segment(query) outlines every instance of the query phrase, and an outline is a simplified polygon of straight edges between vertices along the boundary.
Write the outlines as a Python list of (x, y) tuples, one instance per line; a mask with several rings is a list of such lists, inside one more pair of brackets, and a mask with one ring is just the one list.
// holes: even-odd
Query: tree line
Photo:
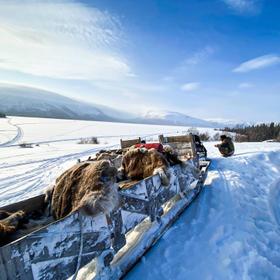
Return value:
[(0, 118), (5, 118), (6, 116), (4, 113), (0, 112)]
[(229, 132), (233, 132), (236, 133), (235, 140), (235, 141), (240, 142), (258, 142), (262, 141), (271, 140), (280, 141), (280, 123), (276, 123), (272, 122), (273, 123), (266, 124), (264, 123), (245, 127), (237, 126), (234, 128), (225, 128), (224, 130)]

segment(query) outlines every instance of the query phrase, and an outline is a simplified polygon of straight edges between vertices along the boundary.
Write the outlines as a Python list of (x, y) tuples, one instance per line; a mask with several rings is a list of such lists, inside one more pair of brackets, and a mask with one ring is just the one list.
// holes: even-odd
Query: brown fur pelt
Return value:
[(170, 177), (169, 168), (169, 164), (166, 158), (161, 153), (154, 149), (150, 149), (148, 150), (144, 148), (130, 148), (125, 154), (122, 161), (122, 171), (125, 177), (129, 179), (136, 180), (134, 179), (140, 180), (156, 174), (160, 175), (163, 185), (169, 185)]
[(100, 150), (98, 153), (97, 152), (95, 156), (96, 160), (101, 160), (105, 159), (110, 160), (114, 159), (122, 155), (123, 151), (120, 149), (116, 150)]
[(59, 219), (64, 217), (72, 212), (80, 209), (89, 215), (96, 215), (101, 212), (108, 213), (117, 207), (119, 202), (116, 180), (117, 170), (110, 161), (104, 160), (96, 161), (77, 164), (62, 174), (57, 180), (51, 195), (51, 211), (54, 218)]
[(122, 160), (122, 152), (121, 150), (113, 151), (105, 151), (103, 150), (96, 154), (96, 156), (95, 160), (99, 161), (100, 160), (107, 160), (111, 161), (111, 162), (117, 169), (120, 168)]
[(14, 213), (7, 212), (2, 210), (0, 210), (0, 237), (1, 243), (5, 241), (3, 240), (10, 234), (16, 231), (25, 217), (25, 212), (21, 211), (18, 211)]

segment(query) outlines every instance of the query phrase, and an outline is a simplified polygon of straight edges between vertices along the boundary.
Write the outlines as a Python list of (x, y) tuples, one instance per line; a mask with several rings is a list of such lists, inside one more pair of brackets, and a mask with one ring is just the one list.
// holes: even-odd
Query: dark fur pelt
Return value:
[(129, 179), (136, 180), (140, 180), (156, 174), (160, 175), (163, 185), (169, 185), (170, 177), (169, 168), (169, 164), (167, 160), (163, 154), (154, 149), (150, 149), (148, 150), (144, 148), (130, 148), (126, 153), (123, 158), (122, 163), (122, 170), (124, 177)]
[(5, 243), (5, 238), (8, 238), (10, 234), (16, 231), (25, 217), (25, 212), (21, 211), (18, 211), (14, 213), (7, 212), (2, 210), (0, 210), (0, 241), (1, 243)]
[(173, 166), (177, 164), (182, 164), (182, 162), (179, 158), (178, 155), (174, 149), (169, 145), (164, 145), (163, 150), (163, 154), (166, 158), (170, 165)]
[(113, 165), (113, 166), (117, 168), (117, 169), (120, 168), (122, 160), (122, 150), (110, 151), (100, 150), (96, 155), (95, 160), (99, 161), (100, 160), (109, 160)]
[(116, 182), (117, 170), (109, 160), (102, 160), (100, 161), (96, 161), (77, 164), (65, 172), (57, 179), (56, 184), (51, 192), (51, 211), (54, 218), (59, 219), (64, 217), (72, 212), (80, 209), (90, 215), (96, 215), (101, 212), (108, 213), (118, 206), (119, 201)]
[(114, 159), (119, 156), (122, 155), (123, 151), (120, 149), (116, 150), (100, 150), (97, 154), (96, 152), (95, 158), (96, 156), (96, 160), (109, 159), (107, 160), (111, 159)]

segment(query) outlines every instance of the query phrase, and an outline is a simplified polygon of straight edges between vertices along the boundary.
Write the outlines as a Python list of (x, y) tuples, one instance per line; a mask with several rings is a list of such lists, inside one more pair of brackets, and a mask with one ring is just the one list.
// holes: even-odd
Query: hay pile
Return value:
[(110, 161), (104, 160), (96, 161), (77, 164), (65, 172), (58, 178), (50, 196), (51, 202), (51, 211), (53, 216), (56, 220), (64, 217), (72, 212), (80, 209), (89, 215), (96, 215), (101, 212), (108, 213), (118, 206), (119, 201), (116, 182), (117, 170)]

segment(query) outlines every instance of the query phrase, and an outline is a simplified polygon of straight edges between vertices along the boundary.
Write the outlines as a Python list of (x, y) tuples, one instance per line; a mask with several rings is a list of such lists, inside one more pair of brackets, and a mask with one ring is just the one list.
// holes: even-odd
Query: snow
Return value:
[(151, 250), (143, 257), (141, 261), (128, 275), (125, 279), (246, 279), (280, 279), (280, 226), (279, 222), (280, 206), (280, 145), (269, 143), (245, 143), (236, 145), (236, 155), (231, 158), (221, 158), (213, 147), (213, 143), (206, 143), (212, 162), (204, 189), (197, 200), (189, 207), (175, 224)]
[[(188, 127), (149, 125), (117, 123), (88, 121), (17, 117), (10, 117), (6, 119), (0, 119), (0, 194), (0, 206), (2, 206), (34, 196), (43, 193), (46, 188), (54, 183), (56, 178), (64, 171), (77, 162), (77, 159), (85, 159), (89, 156), (92, 156), (101, 149), (117, 148), (121, 138), (126, 139), (141, 136), (147, 139), (157, 139), (158, 134), (177, 134), (187, 130)], [(100, 145), (81, 144), (77, 144), (80, 138), (90, 137), (95, 135), (100, 141)], [(30, 148), (20, 148), (16, 145), (23, 142), (37, 144)], [(216, 132), (212, 129), (204, 129), (200, 131), (210, 131), (211, 135)]]
[[(13, 129), (15, 137), (16, 131), (17, 131), (15, 126), (19, 126), (23, 131), (23, 135), (16, 142), (32, 142), (41, 143), (61, 141), (73, 141), (85, 137), (92, 137), (90, 136), (100, 137), (104, 140), (108, 138), (107, 142), (113, 140), (118, 143), (120, 137), (133, 137), (144, 136), (146, 137), (158, 135), (161, 133), (165, 134), (170, 133), (176, 133), (184, 131), (186, 132), (190, 127), (157, 125), (137, 124), (106, 122), (87, 121), (40, 118), (11, 117), (8, 119), (1, 119), (1, 131), (0, 135), (8, 128)], [(208, 128), (200, 128), (201, 132), (209, 131), (211, 135), (215, 134), (214, 129)], [(6, 126), (2, 129), (2, 125)]]
[[(280, 151), (280, 143), (237, 143), (235, 156), (228, 158), (221, 158), (213, 142), (205, 143), (212, 162), (204, 188), (199, 196), (183, 214), (175, 224), (142, 259), (136, 267), (127, 275), (126, 279), (241, 279), (280, 279)], [(120, 137), (129, 138), (141, 135), (151, 139), (162, 133), (176, 134), (186, 131), (188, 127), (181, 127), (112, 123), (15, 117), (8, 119), (0, 119), (0, 197), (0, 205), (4, 205), (42, 193), (47, 186), (53, 184), (56, 177), (76, 162), (78, 158), (85, 158), (93, 155), (101, 148), (117, 147)], [(101, 142), (99, 145), (83, 145), (77, 144), (79, 137), (98, 136)], [(22, 149), (15, 145), (23, 141), (41, 144), (29, 149)], [(207, 129), (210, 134), (215, 134), (215, 130)]]
[(10, 142), (11, 141), (17, 136), (17, 128), (9, 122), (9, 120), (5, 118), (0, 118), (0, 146)]
[(143, 115), (144, 119), (152, 121), (155, 123), (164, 122), (169, 124), (178, 125), (183, 125), (192, 126), (197, 127), (195, 126), (208, 127), (215, 127), (220, 128), (218, 127), (223, 127), (223, 125), (216, 122), (208, 121), (201, 119), (195, 118), (178, 112), (162, 111), (148, 111)]

